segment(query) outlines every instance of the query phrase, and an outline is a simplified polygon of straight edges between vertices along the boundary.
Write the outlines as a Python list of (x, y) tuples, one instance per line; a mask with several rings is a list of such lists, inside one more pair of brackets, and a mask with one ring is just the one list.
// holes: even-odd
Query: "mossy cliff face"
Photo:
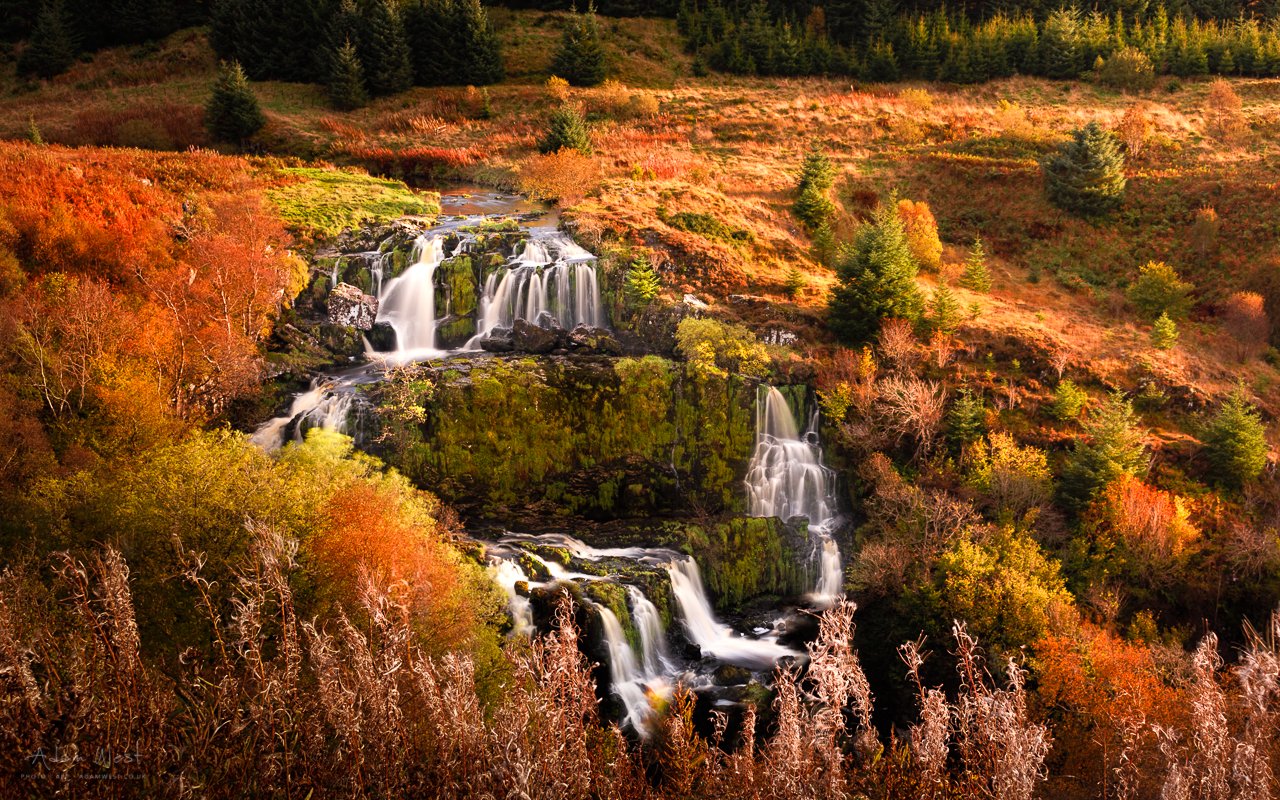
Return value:
[(488, 517), (532, 512), (584, 516), (599, 519), (669, 513), (739, 511), (745, 503), (742, 482), (753, 445), (755, 385), (736, 377), (707, 376), (678, 363), (652, 356), (637, 359), (592, 357), (488, 358), (450, 362), (430, 370), (432, 389), (424, 404), (425, 422), (393, 437), (390, 457), (410, 476), (457, 505), (481, 510)]
[(717, 609), (723, 611), (736, 610), (745, 603), (763, 597), (785, 598), (801, 595), (814, 586), (807, 529), (802, 522), (794, 528), (775, 518), (736, 517), (702, 524), (685, 524), (686, 548), (698, 563), (710, 595)]

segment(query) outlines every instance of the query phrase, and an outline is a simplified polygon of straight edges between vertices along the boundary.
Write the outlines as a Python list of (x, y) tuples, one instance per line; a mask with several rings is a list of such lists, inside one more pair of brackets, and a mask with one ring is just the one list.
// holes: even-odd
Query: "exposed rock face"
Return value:
[(531, 323), (523, 319), (516, 319), (511, 329), (514, 349), (518, 351), (534, 354), (545, 354), (557, 349), (560, 343), (560, 332)]
[(364, 331), (372, 330), (377, 314), (379, 301), (375, 297), (365, 294), (357, 287), (344, 283), (339, 283), (331, 292), (328, 299), (328, 316), (331, 324), (352, 327)]
[(515, 352), (532, 354), (621, 355), (636, 349), (624, 347), (610, 330), (583, 325), (575, 326), (570, 332), (553, 325), (545, 326), (535, 325), (524, 320), (517, 320), (511, 328), (499, 327), (479, 341), (480, 348), (488, 352), (501, 353)]

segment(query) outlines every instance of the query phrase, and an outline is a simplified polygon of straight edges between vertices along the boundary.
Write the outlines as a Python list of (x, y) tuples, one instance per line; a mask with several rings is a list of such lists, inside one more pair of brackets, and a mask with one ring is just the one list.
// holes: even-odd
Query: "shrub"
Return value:
[(1151, 334), (1151, 341), (1153, 346), (1161, 350), (1168, 350), (1173, 348), (1178, 340), (1179, 334), (1176, 323), (1164, 312), (1155, 320)]
[(1127, 290), (1127, 296), (1143, 315), (1150, 319), (1154, 319), (1166, 314), (1171, 320), (1180, 320), (1186, 318), (1191, 306), (1190, 292), (1194, 289), (1192, 284), (1181, 280), (1176, 271), (1166, 263), (1153, 261), (1141, 266), (1138, 277)]
[(1098, 81), (1108, 86), (1126, 90), (1140, 90), (1149, 89), (1154, 83), (1154, 69), (1148, 57), (1140, 50), (1131, 46), (1126, 46), (1107, 57), (1096, 73)]
[(566, 23), (559, 48), (553, 59), (552, 72), (575, 86), (596, 86), (603, 82), (606, 76), (604, 52), (601, 44), (594, 6), (590, 5), (584, 15), (575, 11)]
[(1191, 231), (1191, 240), (1192, 246), (1198, 257), (1207, 262), (1211, 262), (1216, 258), (1218, 250), (1218, 240), (1221, 224), (1219, 217), (1214, 208), (1206, 206), (1197, 209)]
[(1206, 132), (1212, 137), (1227, 144), (1237, 142), (1245, 136), (1249, 130), (1248, 121), (1244, 114), (1242, 101), (1229, 82), (1221, 78), (1217, 78), (1212, 83), (1205, 101), (1204, 110)]
[(763, 344), (759, 342), (753, 332), (744, 326), (708, 318), (686, 318), (679, 323), (676, 333), (676, 349), (693, 367), (706, 374), (724, 376), (734, 373), (756, 377), (761, 377), (768, 373), (770, 362), (768, 354)]
[(1230, 394), (1206, 428), (1202, 436), (1207, 456), (1212, 468), (1211, 479), (1220, 485), (1237, 487), (1257, 477), (1266, 465), (1268, 448), (1265, 428), (1257, 411), (1246, 399), (1242, 390), (1238, 389)]
[(570, 95), (570, 86), (567, 80), (553, 74), (546, 80), (545, 87), (550, 98), (557, 103), (564, 104), (568, 99)]
[(1062, 145), (1056, 153), (1041, 163), (1049, 201), (1068, 212), (1082, 216), (1096, 216), (1115, 210), (1120, 206), (1125, 191), (1124, 159), (1114, 135), (1104, 130), (1095, 121), (1074, 132), (1071, 141)]
[(1222, 315), (1222, 323), (1225, 332), (1231, 337), (1236, 356), (1242, 362), (1254, 357), (1266, 348), (1270, 327), (1269, 321), (1265, 309), (1265, 300), (1261, 295), (1253, 292), (1235, 292), (1226, 300)]
[(259, 107), (257, 99), (250, 87), (243, 71), (237, 62), (222, 64), (210, 98), (206, 107), (206, 125), (214, 140), (236, 144), (243, 144), (260, 130), (266, 121)]
[(364, 74), (356, 49), (348, 40), (332, 54), (327, 89), (331, 104), (339, 110), (350, 111), (364, 106), (368, 99), (364, 86)]
[(1050, 407), (1051, 415), (1064, 422), (1077, 420), (1088, 402), (1088, 394), (1072, 381), (1068, 379), (1060, 381), (1055, 390), (1054, 399)]
[(1088, 513), (1086, 522), (1115, 535), (1136, 559), (1132, 566), (1149, 576), (1153, 570), (1164, 566), (1181, 555), (1190, 543), (1199, 538), (1199, 532), (1191, 521), (1184, 498), (1147, 485), (1133, 476), (1124, 476), (1108, 485)]
[(807, 284), (807, 280), (804, 274), (795, 265), (789, 268), (784, 281), (783, 290), (787, 297), (794, 299), (798, 297)]
[(941, 264), (942, 244), (939, 237), (937, 224), (931, 210), (926, 202), (903, 199), (898, 202), (897, 212), (903, 223), (911, 252), (923, 269), (930, 271), (937, 271)]
[(873, 220), (860, 228), (853, 243), (842, 256), (836, 268), (837, 283), (830, 298), (828, 324), (841, 340), (852, 343), (864, 342), (873, 336), (884, 319), (893, 317), (912, 320), (919, 317), (922, 302), (915, 283), (916, 263), (909, 249), (904, 228), (893, 204), (885, 204), (877, 212)]
[(1147, 102), (1138, 102), (1127, 108), (1118, 125), (1115, 132), (1117, 137), (1124, 146), (1126, 155), (1130, 158), (1138, 158), (1145, 149), (1152, 127), (1151, 117)]
[(975, 292), (988, 292), (992, 285), (986, 262), (986, 255), (984, 246), (980, 237), (975, 237), (973, 244), (967, 256), (963, 272), (959, 282), (961, 286)]
[(543, 154), (558, 152), (566, 148), (588, 156), (592, 151), (589, 128), (580, 108), (574, 105), (565, 105), (553, 111), (549, 115), (547, 132), (538, 147)]
[(1138, 426), (1138, 421), (1131, 404), (1121, 393), (1115, 392), (1084, 424), (1085, 436), (1076, 440), (1076, 444), (1065, 465), (1061, 482), (1061, 491), (1064, 502), (1070, 509), (1083, 509), (1104, 486), (1121, 477), (1146, 472), (1147, 454), (1143, 441), (1145, 434)]
[(1009, 513), (1019, 518), (1033, 509), (1046, 507), (1052, 498), (1052, 479), (1045, 452), (1033, 446), (1021, 446), (1008, 433), (998, 432), (990, 435), (986, 441), (977, 440), (968, 451), (969, 460), (968, 483), (988, 496), (993, 507), (1000, 513)]
[(600, 183), (600, 168), (594, 159), (575, 150), (566, 148), (558, 151), (532, 157), (519, 166), (517, 183), (522, 193), (534, 198), (559, 202), (563, 205), (569, 205), (594, 191)]
[(656, 298), (661, 288), (661, 284), (658, 276), (649, 260), (645, 255), (641, 254), (634, 259), (627, 273), (624, 288), (624, 294), (629, 305), (635, 308), (646, 306)]

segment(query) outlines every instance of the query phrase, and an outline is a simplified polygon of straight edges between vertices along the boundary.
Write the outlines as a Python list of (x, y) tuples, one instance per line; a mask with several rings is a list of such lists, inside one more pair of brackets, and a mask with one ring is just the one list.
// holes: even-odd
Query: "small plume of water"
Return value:
[(535, 632), (532, 609), (530, 599), (517, 593), (516, 584), (520, 582), (529, 583), (529, 578), (521, 566), (513, 560), (493, 559), (488, 571), (491, 577), (504, 591), (508, 597), (508, 605), (513, 621), (511, 636), (532, 636)]
[(645, 673), (649, 676), (662, 675), (669, 662), (667, 651), (665, 634), (658, 610), (642, 591), (633, 586), (626, 586), (632, 617), (640, 636), (642, 661)]
[(699, 646), (704, 654), (735, 665), (756, 670), (771, 669), (782, 657), (798, 655), (793, 651), (768, 639), (750, 639), (738, 635), (716, 618), (704, 588), (696, 562), (690, 557), (682, 557), (668, 566), (672, 590), (681, 618), (692, 641)]
[(289, 428), (293, 426), (293, 439), (300, 442), (308, 429), (319, 428), (349, 435), (351, 413), (355, 398), (352, 392), (327, 380), (318, 378), (313, 380), (309, 390), (295, 396), (287, 413), (263, 423), (250, 437), (250, 441), (262, 449), (269, 452), (279, 449), (285, 444)]
[(395, 331), (397, 353), (435, 351), (436, 317), (434, 275), (444, 257), (444, 234), (422, 234), (416, 241), (413, 252), (413, 263), (400, 275), (388, 281), (380, 295), (376, 321), (388, 323)]

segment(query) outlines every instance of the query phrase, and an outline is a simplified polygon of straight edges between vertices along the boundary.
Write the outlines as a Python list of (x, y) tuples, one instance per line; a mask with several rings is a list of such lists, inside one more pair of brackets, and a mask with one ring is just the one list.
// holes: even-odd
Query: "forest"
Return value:
[(478, 0), (0, 0), (0, 797), (566, 798), (1266, 800), (1280, 792), (1280, 9), (1264, 3), (822, 2), (711, 0), (483, 3)]

